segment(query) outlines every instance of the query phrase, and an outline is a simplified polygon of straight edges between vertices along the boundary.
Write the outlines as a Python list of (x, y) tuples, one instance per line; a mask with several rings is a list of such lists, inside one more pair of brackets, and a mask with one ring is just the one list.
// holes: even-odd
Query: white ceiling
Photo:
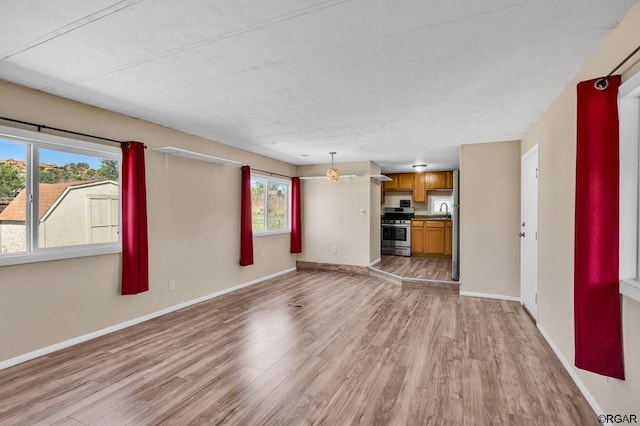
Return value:
[(327, 163), (330, 151), (337, 151), (336, 162), (373, 160), (387, 171), (409, 171), (411, 163), (426, 162), (432, 170), (457, 167), (460, 144), (520, 139), (637, 0), (473, 0), (459, 1), (407, 0), (88, 0), (3, 0), (0, 16), (0, 78), (33, 88), (133, 116), (295, 164)]

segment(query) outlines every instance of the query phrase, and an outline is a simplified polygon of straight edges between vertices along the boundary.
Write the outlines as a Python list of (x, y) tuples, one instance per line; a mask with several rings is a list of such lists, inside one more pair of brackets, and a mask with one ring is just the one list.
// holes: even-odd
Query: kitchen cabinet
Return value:
[(426, 184), (427, 190), (445, 189), (445, 176), (444, 172), (428, 172), (426, 178)]
[(446, 221), (445, 223), (444, 238), (445, 246), (444, 251), (444, 255), (449, 256), (453, 255), (452, 254), (452, 222), (450, 221)]
[(453, 189), (453, 172), (451, 171), (446, 171), (448, 172), (444, 172), (445, 180), (445, 189)]
[(398, 191), (411, 191), (413, 190), (414, 180), (414, 173), (402, 173), (397, 175), (398, 177)]
[(453, 189), (453, 171), (440, 171), (438, 172), (430, 172), (426, 173), (426, 190), (442, 190)]
[(412, 220), (411, 239), (411, 251), (412, 255), (418, 255), (438, 257), (451, 257), (452, 232), (451, 221), (437, 220)]
[(424, 254), (424, 221), (412, 221), (411, 236), (411, 254)]
[(389, 181), (384, 181), (383, 186), (384, 191), (397, 191), (408, 192), (413, 191), (414, 175), (413, 173), (387, 173), (386, 176), (393, 180)]
[(444, 255), (445, 249), (445, 244), (444, 221), (425, 221), (425, 234), (424, 253), (431, 255)]
[(414, 173), (413, 192), (413, 203), (426, 203), (426, 173)]
[(397, 191), (397, 174), (391, 173), (386, 173), (385, 175), (390, 179), (392, 180), (390, 181), (384, 181), (382, 185), (383, 189), (383, 191)]

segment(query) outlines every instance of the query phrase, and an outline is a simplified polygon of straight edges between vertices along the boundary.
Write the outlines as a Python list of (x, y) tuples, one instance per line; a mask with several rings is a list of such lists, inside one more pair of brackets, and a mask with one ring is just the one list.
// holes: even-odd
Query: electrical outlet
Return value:
[(336, 254), (337, 252), (337, 247), (335, 246), (331, 246), (331, 253)]
[(263, 258), (265, 257), (265, 253), (264, 250), (261, 250), (260, 253), (260, 257)]
[(168, 290), (170, 291), (174, 291), (175, 289), (175, 280), (170, 280), (168, 283)]

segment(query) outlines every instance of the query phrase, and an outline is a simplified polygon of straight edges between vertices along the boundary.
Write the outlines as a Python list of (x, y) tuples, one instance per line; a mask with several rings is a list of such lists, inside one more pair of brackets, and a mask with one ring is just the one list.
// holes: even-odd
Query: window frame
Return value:
[[(65, 259), (118, 253), (122, 251), (121, 237), (122, 233), (122, 197), (121, 178), (122, 156), (120, 148), (63, 137), (8, 127), (0, 126), (0, 139), (25, 145), (26, 179), (27, 201), (25, 223), (25, 252), (0, 254), (0, 267), (5, 266)], [(37, 218), (39, 210), (39, 185), (37, 184), (39, 176), (39, 149), (44, 149), (73, 154), (93, 156), (118, 161), (118, 192), (119, 236), (117, 242), (99, 243), (43, 248), (38, 247), (39, 218)]]
[(620, 240), (619, 252), (620, 262), (620, 293), (632, 299), (640, 302), (640, 251), (639, 247), (640, 239), (640, 210), (639, 206), (640, 194), (640, 71), (622, 84), (619, 88), (620, 167), (619, 181), (620, 189), (619, 205), (620, 215), (620, 226), (619, 230)]
[[(264, 214), (265, 230), (261, 231), (252, 230), (254, 236), (258, 237), (263, 236), (291, 233), (291, 203), (292, 183), (291, 179), (283, 178), (257, 172), (251, 171), (250, 180), (262, 180), (265, 186), (264, 207), (265, 216)], [(285, 213), (286, 221), (286, 227), (284, 228), (272, 230), (268, 229), (268, 190), (269, 182), (287, 185), (286, 204), (286, 209)]]

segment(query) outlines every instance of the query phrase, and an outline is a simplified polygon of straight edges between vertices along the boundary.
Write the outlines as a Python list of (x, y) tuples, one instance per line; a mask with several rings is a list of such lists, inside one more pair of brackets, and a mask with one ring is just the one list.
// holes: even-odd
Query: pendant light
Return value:
[(327, 169), (326, 176), (329, 181), (334, 181), (332, 182), (338, 181), (339, 177), (339, 170), (336, 168), (334, 168), (334, 156), (337, 152), (328, 152), (331, 156), (331, 167)]

